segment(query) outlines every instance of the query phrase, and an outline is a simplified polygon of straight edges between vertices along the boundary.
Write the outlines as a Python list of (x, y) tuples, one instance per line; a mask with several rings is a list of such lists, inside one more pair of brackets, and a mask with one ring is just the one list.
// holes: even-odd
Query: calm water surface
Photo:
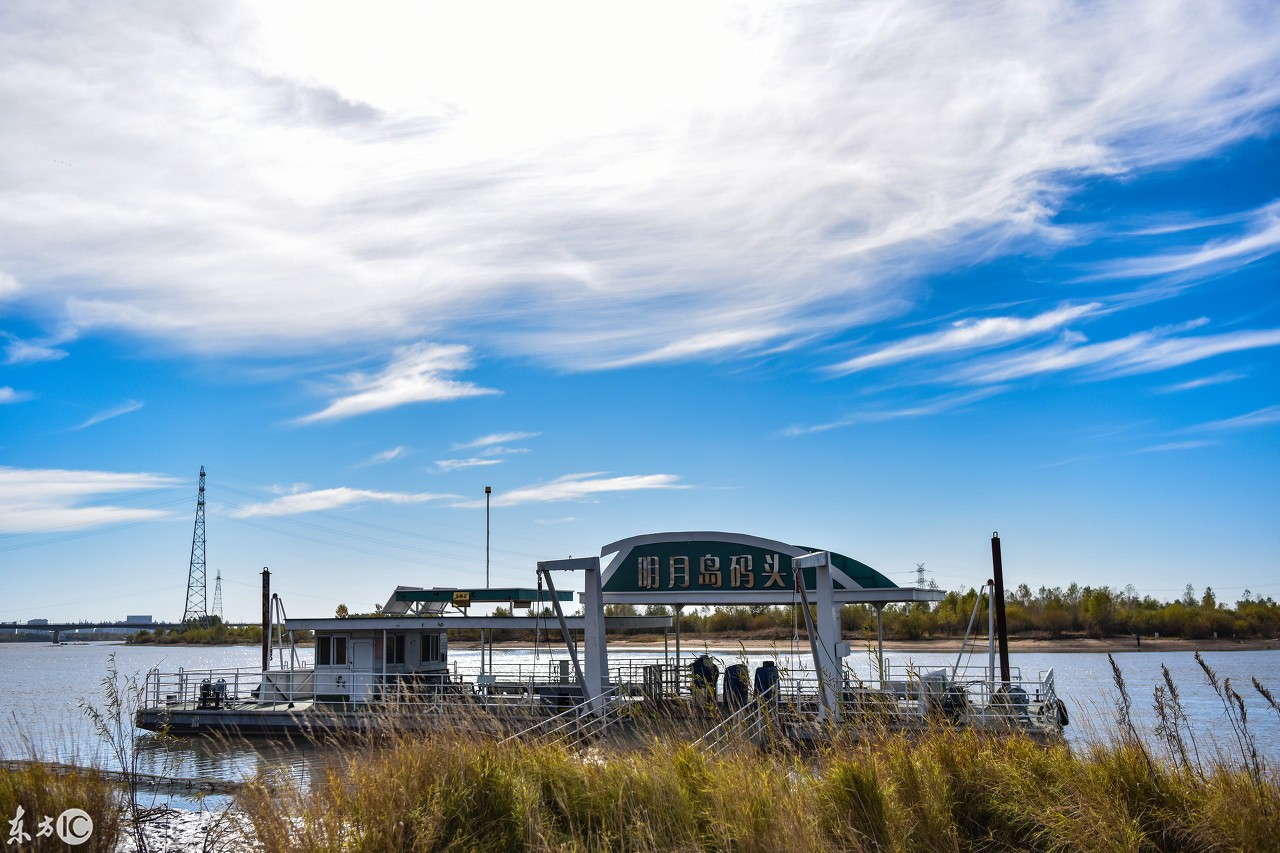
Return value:
[[(0, 643), (0, 670), (6, 690), (0, 691), (0, 757), (9, 758), (39, 757), (77, 763), (114, 763), (85, 718), (81, 703), (104, 707), (101, 682), (107, 673), (108, 657), (114, 654), (119, 672), (143, 679), (147, 670), (258, 668), (262, 654), (258, 647), (154, 647), (96, 643), (62, 645)], [(195, 738), (160, 748), (149, 736), (143, 736), (140, 762), (144, 771), (169, 776), (240, 781), (260, 771), (282, 772), (305, 780), (327, 761), (323, 751), (308, 745), (282, 744), (259, 740), (230, 744)], [(1162, 682), (1161, 664), (1170, 668), (1203, 749), (1216, 739), (1229, 760), (1239, 755), (1221, 704), (1190, 652), (1163, 652), (1158, 650), (1115, 654), (1131, 695), (1135, 720), (1144, 727), (1154, 726), (1153, 689)], [(1011, 661), (1029, 679), (1052, 667), (1059, 694), (1067, 703), (1071, 719), (1067, 737), (1076, 744), (1113, 736), (1116, 692), (1111, 668), (1105, 654), (1087, 653), (1013, 654)], [(1250, 729), (1271, 768), (1280, 767), (1280, 718), (1255, 691), (1249, 679), (1256, 677), (1276, 695), (1280, 695), (1280, 650), (1205, 653), (1204, 658), (1223, 681), (1228, 678), (1245, 699)], [(913, 664), (927, 670), (954, 664), (955, 654), (889, 651), (885, 655), (893, 666)], [(550, 657), (545, 650), (497, 650), (495, 661), (545, 666)], [(773, 654), (751, 653), (744, 658), (752, 669), (767, 657), (785, 667), (792, 662), (789, 646)], [(466, 670), (476, 665), (479, 652), (455, 648), (450, 651), (451, 662)], [(622, 658), (653, 660), (662, 658), (662, 652), (619, 651), (610, 657), (612, 665)], [(741, 651), (706, 649), (725, 665), (744, 661)], [(870, 675), (868, 657), (856, 653), (848, 663)], [(686, 643), (686, 659), (705, 650)], [(300, 650), (304, 666), (310, 666), (311, 649)], [(971, 663), (985, 665), (985, 655)]]

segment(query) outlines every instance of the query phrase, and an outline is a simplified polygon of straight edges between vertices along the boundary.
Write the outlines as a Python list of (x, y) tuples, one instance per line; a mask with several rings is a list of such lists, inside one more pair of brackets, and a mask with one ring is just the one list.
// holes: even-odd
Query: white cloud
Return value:
[(1136, 452), (1139, 453), (1168, 452), (1173, 452), (1215, 446), (1219, 442), (1204, 440), (1194, 440), (1190, 441), (1171, 442), (1144, 448)]
[(347, 393), (340, 395), (323, 410), (298, 419), (300, 423), (339, 419), (418, 402), (437, 402), (500, 393), (495, 390), (448, 378), (449, 374), (468, 369), (472, 366), (466, 347), (419, 344), (398, 348), (392, 361), (381, 374), (350, 373), (339, 378), (338, 383)]
[(454, 444), (451, 449), (457, 450), (472, 449), (497, 445), (505, 444), (539, 436), (542, 433), (534, 432), (509, 432), (486, 435), (469, 442)]
[(366, 461), (365, 465), (377, 465), (385, 463), (404, 456), (409, 450), (403, 445), (375, 454)]
[(1093, 378), (1098, 378), (1155, 372), (1228, 353), (1280, 345), (1280, 329), (1264, 330), (1246, 330), (1213, 335), (1175, 336), (1169, 334), (1171, 330), (1155, 330), (1097, 343), (1088, 343), (1075, 336), (1067, 337), (1051, 345), (1014, 354), (982, 359), (954, 371), (951, 378), (970, 383), (1002, 383), (1034, 376), (1087, 368)]
[(1221, 372), (1216, 374), (1166, 386), (1158, 390), (1162, 393), (1176, 393), (1206, 387), (1233, 382), (1246, 378), (1244, 374), (1233, 372)]
[(5, 404), (22, 402), (31, 399), (33, 395), (30, 392), (18, 391), (9, 386), (0, 386), (0, 405)]
[(1006, 388), (995, 386), (964, 393), (946, 395), (909, 405), (886, 409), (867, 409), (837, 420), (811, 425), (794, 425), (784, 430), (782, 434), (788, 437), (796, 437), (844, 428), (860, 424), (936, 415), (953, 411), (1003, 392)]
[(1192, 273), (1200, 275), (1218, 273), (1245, 265), (1280, 250), (1280, 202), (1275, 202), (1251, 213), (1248, 233), (1237, 237), (1213, 239), (1194, 249), (1163, 253), (1146, 257), (1107, 262), (1105, 271), (1093, 278), (1144, 278)]
[(501, 464), (502, 460), (490, 458), (476, 458), (447, 460), (437, 460), (435, 463), (439, 472), (450, 472), (455, 470)]
[(116, 407), (95, 414), (76, 426), (71, 428), (74, 431), (82, 430), (108, 420), (140, 410), (145, 405), (142, 401), (130, 400)]
[(936, 354), (992, 347), (1017, 341), (1032, 336), (1056, 330), (1073, 321), (1098, 312), (1102, 306), (1097, 302), (1083, 305), (1065, 306), (1028, 318), (1006, 317), (990, 317), (955, 321), (950, 327), (941, 331), (924, 334), (888, 345), (829, 367), (828, 371), (838, 376)]
[(121, 473), (79, 470), (45, 469), (23, 469), (0, 466), (0, 533), (28, 533), (75, 530), (129, 522), (156, 520), (168, 517), (167, 513), (158, 510), (110, 505), (104, 501), (107, 496), (176, 485), (177, 481), (167, 476), (145, 473)]
[[(1280, 100), (1275, 78), (1280, 32), (1275, 5), (1135, 2), (1104, 4), (513, 4), (501, 7), (292, 3), (170, 7), (147, 2), (74, 5), (7, 3), (0, 45), (0, 226), (1, 296), (19, 291), (31, 316), (84, 329), (123, 329), (180, 347), (233, 352), (296, 352), (446, 338), (580, 369), (766, 351), (901, 311), (921, 274), (1024, 248), (1026, 238), (1058, 235), (1052, 216), (1082, 177), (1185, 162), (1255, 134)], [(369, 388), (309, 418), (339, 417), (397, 403)], [(1238, 259), (1266, 249), (1263, 231), (1254, 242), (1209, 250)], [(1146, 274), (1203, 265), (1200, 255), (1149, 264)], [(450, 398), (422, 389), (398, 399)]]
[(248, 505), (235, 510), (233, 516), (240, 518), (264, 515), (271, 516), (283, 516), (328, 510), (371, 502), (382, 502), (399, 504), (424, 502), (452, 497), (444, 494), (394, 492), (337, 487), (288, 494), (268, 502)]
[(525, 454), (529, 452), (529, 448), (515, 448), (498, 445), (485, 448), (480, 452), (483, 457), (490, 457)]
[(69, 354), (65, 350), (57, 349), (56, 345), (67, 341), (71, 336), (56, 336), (45, 340), (35, 341), (28, 341), (9, 334), (2, 334), (8, 341), (4, 348), (5, 352), (5, 363), (9, 365), (61, 360)]
[(1197, 429), (1214, 430), (1228, 430), (1247, 429), (1270, 426), (1280, 422), (1280, 405), (1264, 408), (1239, 416), (1207, 423), (1200, 425)]
[[(491, 500), (492, 506), (511, 506), (523, 504), (583, 500), (602, 494), (661, 489), (684, 489), (689, 487), (679, 483), (679, 476), (666, 474), (632, 475), (609, 477), (600, 472), (566, 475), (550, 482), (494, 493)], [(467, 501), (455, 504), (460, 507), (472, 508), (485, 506), (484, 501)]]

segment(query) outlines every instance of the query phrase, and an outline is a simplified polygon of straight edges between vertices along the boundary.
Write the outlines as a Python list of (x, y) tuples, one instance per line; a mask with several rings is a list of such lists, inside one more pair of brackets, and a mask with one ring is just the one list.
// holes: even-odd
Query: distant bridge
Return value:
[[(52, 643), (60, 642), (60, 634), (83, 631), (94, 631), (98, 629), (126, 629), (135, 633), (143, 630), (152, 631), (157, 629), (174, 630), (189, 627), (186, 623), (151, 622), (145, 623), (121, 621), (117, 622), (100, 622), (94, 623), (86, 622), (33, 624), (11, 623), (0, 623), (0, 632), (12, 632), (16, 634), (52, 634)], [(225, 627), (232, 628), (251, 627), (259, 623), (222, 623)]]

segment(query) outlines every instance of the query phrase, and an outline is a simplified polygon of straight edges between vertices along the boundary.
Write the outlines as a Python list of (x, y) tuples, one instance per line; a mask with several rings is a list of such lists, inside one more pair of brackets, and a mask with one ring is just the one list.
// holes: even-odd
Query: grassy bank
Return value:
[(266, 850), (602, 850), (867, 851), (1052, 850), (1108, 851), (1271, 850), (1280, 834), (1280, 792), (1274, 780), (1218, 764), (1202, 774), (1151, 759), (1147, 751), (1132, 744), (1072, 751), (1061, 745), (1047, 747), (1018, 736), (993, 737), (972, 732), (940, 731), (924, 737), (878, 736), (801, 755), (743, 750), (716, 758), (667, 740), (584, 758), (551, 745), (498, 746), (494, 741), (445, 736), (405, 737), (361, 750), (305, 791), (254, 784), (240, 797)]
[[(1116, 730), (1082, 747), (1039, 743), (1022, 734), (937, 727), (923, 733), (845, 728), (819, 750), (766, 750), (748, 744), (714, 755), (670, 734), (582, 752), (543, 742), (504, 743), (459, 731), (397, 735), (356, 746), (305, 789), (260, 778), (243, 789), (238, 800), (266, 851), (568, 850), (883, 851), (1271, 851), (1280, 835), (1280, 782), (1261, 757), (1249, 728), (1245, 698), (1197, 655), (1206, 680), (1222, 701), (1229, 732), (1226, 745), (1197, 743), (1170, 672), (1153, 696), (1161, 725), (1146, 734), (1131, 722), (1132, 699), (1114, 659)], [(1256, 679), (1251, 683), (1265, 713), (1280, 713), (1280, 702)]]
[[(113, 851), (121, 824), (121, 809), (118, 789), (110, 779), (93, 770), (24, 762), (0, 766), (0, 826), (5, 829), (6, 850), (68, 850), (68, 846), (59, 839), (51, 824), (46, 831), (51, 834), (40, 835), (40, 823), (46, 818), (56, 820), (67, 809), (78, 808), (88, 813), (93, 822), (93, 833), (85, 844), (77, 849), (88, 851)], [(14, 835), (18, 828), (14, 823), (20, 807), (23, 811), (21, 831), (28, 837)]]

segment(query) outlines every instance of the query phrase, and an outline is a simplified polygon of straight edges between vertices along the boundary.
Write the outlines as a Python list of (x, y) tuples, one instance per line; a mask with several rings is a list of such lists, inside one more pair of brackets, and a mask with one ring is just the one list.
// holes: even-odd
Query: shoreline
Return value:
[[(1137, 645), (1132, 637), (1112, 638), (1061, 637), (1057, 638), (1010, 638), (1009, 646), (1010, 653), (1106, 653), (1266, 651), (1280, 649), (1280, 639), (1222, 639), (1144, 638)], [(753, 638), (686, 636), (681, 641), (682, 654), (697, 652), (704, 648), (717, 651), (745, 649), (749, 653), (761, 653), (790, 651), (792, 640), (764, 640)], [(962, 638), (931, 638), (919, 640), (885, 639), (884, 652), (957, 652)], [(632, 639), (622, 638), (611, 639), (608, 646), (612, 650), (661, 651), (665, 645), (660, 637), (645, 636)], [(533, 645), (526, 641), (503, 641), (492, 644), (495, 649), (531, 649)], [(856, 652), (864, 647), (875, 648), (875, 640), (853, 639), (847, 638)], [(476, 641), (453, 641), (449, 647), (472, 650), (480, 647)], [(796, 646), (798, 654), (810, 654), (808, 640), (802, 638)], [(665, 647), (674, 652), (675, 645), (673, 639)], [(557, 649), (561, 644), (552, 644)]]
[[(1257, 638), (1239, 639), (1188, 639), (1172, 637), (1153, 638), (1145, 636), (1138, 645), (1132, 637), (1093, 638), (1069, 636), (1056, 638), (1036, 638), (1016, 637), (1009, 640), (1010, 653), (1100, 653), (1269, 651), (1280, 649), (1280, 639)], [(790, 650), (791, 639), (768, 639), (721, 636), (687, 635), (681, 638), (682, 651), (693, 651), (705, 648), (719, 651), (744, 649), (754, 653)], [(918, 640), (885, 639), (885, 652), (951, 652), (959, 649), (962, 638), (930, 638)], [(640, 651), (661, 651), (665, 644), (660, 636), (648, 636), (612, 638), (609, 642), (610, 649), (628, 649)], [(194, 644), (174, 643), (154, 644), (121, 643), (117, 641), (103, 641), (104, 645), (120, 644), (129, 646), (198, 648), (239, 647), (257, 648), (257, 643)], [(507, 640), (492, 644), (495, 649), (532, 649), (534, 644), (526, 640)], [(480, 648), (479, 641), (454, 640), (450, 644), (451, 648), (473, 650)], [(846, 638), (856, 650), (865, 646), (874, 647), (874, 640)], [(802, 638), (796, 646), (799, 653), (808, 654), (808, 640)], [(559, 648), (561, 643), (539, 643), (540, 648)], [(297, 643), (297, 648), (312, 648), (313, 643)], [(664, 646), (674, 651), (675, 644), (673, 638)]]

